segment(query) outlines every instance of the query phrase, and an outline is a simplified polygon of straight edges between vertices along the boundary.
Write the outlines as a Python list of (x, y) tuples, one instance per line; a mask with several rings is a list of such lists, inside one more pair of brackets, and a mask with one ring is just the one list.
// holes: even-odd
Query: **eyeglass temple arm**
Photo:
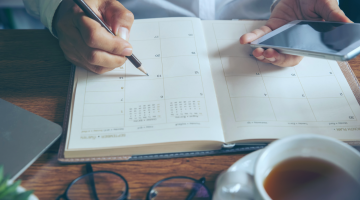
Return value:
[(61, 195), (60, 195), (55, 199), (57, 200), (66, 199), (65, 195), (63, 194)]
[[(196, 195), (198, 191), (202, 186), (200, 186), (199, 188), (197, 184), (194, 184), (192, 188), (192, 189), (189, 194), (186, 198), (186, 200), (190, 200)], [(204, 177), (200, 179), (199, 178), (198, 183), (202, 183), (200, 184), (203, 185), (205, 183), (206, 179)]]
[[(96, 190), (94, 178), (93, 174), (90, 174), (89, 177), (89, 183), (92, 189), (93, 195), (95, 199), (95, 200), (99, 200)], [(93, 171), (92, 167), (90, 163), (87, 163), (86, 165), (86, 169), (87, 173), (92, 173)]]

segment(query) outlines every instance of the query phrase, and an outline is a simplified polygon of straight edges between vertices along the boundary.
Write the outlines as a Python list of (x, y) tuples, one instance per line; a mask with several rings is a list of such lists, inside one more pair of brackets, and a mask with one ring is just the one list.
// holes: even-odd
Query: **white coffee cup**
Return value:
[(285, 160), (298, 157), (309, 157), (321, 159), (329, 162), (341, 168), (356, 180), (360, 185), (360, 153), (352, 147), (347, 144), (336, 139), (319, 135), (309, 134), (303, 134), (299, 135), (294, 135), (273, 142), (265, 148), (263, 150), (257, 159), (253, 170), (254, 174), (252, 175), (240, 169), (224, 171), (217, 179), (214, 196), (213, 200), (224, 200), (235, 199), (242, 200), (246, 199), (263, 200), (269, 200), (271, 199), (265, 190), (263, 184), (266, 178), (275, 166)]

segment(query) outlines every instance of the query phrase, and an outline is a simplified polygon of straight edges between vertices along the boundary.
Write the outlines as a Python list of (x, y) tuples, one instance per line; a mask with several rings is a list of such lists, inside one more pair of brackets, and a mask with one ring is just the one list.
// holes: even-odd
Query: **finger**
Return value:
[(252, 55), (258, 60), (264, 63), (269, 63), (271, 62), (266, 59), (265, 58), (263, 55), (264, 51), (265, 51), (264, 49), (259, 47), (260, 48), (256, 48), (253, 52)]
[(273, 49), (268, 49), (263, 52), (263, 56), (266, 58), (264, 59), (275, 65), (282, 67), (288, 67), (297, 65), (302, 59), (302, 57), (300, 56), (290, 55), (286, 54), (282, 54)]
[(91, 71), (98, 74), (102, 74), (108, 71), (110, 71), (114, 69), (112, 68), (107, 68), (105, 67), (92, 65), (88, 63), (83, 61), (82, 57), (78, 51), (74, 51), (69, 45), (64, 45), (64, 44), (60, 42), (60, 47), (63, 49), (65, 58), (70, 62), (77, 66), (82, 67)]
[(325, 21), (329, 21), (344, 22), (350, 23), (352, 22), (345, 14), (340, 8), (337, 1), (335, 0), (326, 0), (328, 1), (322, 0), (324, 1), (317, 1), (320, 2), (316, 4), (316, 11)]
[(108, 71), (114, 70), (112, 68), (108, 68), (99, 66), (92, 65), (86, 62), (82, 61), (82, 56), (76, 51), (73, 50), (75, 49), (70, 49), (70, 46), (68, 45), (64, 45), (64, 44), (60, 42), (60, 46), (63, 51), (64, 51), (64, 55), (66, 59), (67, 60), (75, 65), (89, 70), (93, 72), (98, 74), (102, 74)]
[(87, 63), (90, 65), (95, 66), (99, 66), (112, 69), (119, 67), (125, 63), (126, 59), (126, 57), (112, 54), (102, 50), (93, 48), (87, 46), (84, 41), (79, 38), (78, 43), (75, 48), (79, 51), (82, 57), (85, 61), (85, 63)]
[(262, 59), (264, 60), (259, 60), (260, 62), (267, 63), (272, 63), (266, 59)]
[(89, 47), (105, 51), (111, 54), (119, 55), (124, 56), (130, 56), (132, 53), (132, 48), (129, 42), (119, 37), (114, 36), (110, 33), (96, 21), (86, 16), (81, 12), (75, 19), (75, 23), (82, 37), (82, 39)]
[(109, 25), (115, 34), (115, 35), (119, 36), (125, 40), (129, 40), (129, 32), (131, 29), (132, 25), (134, 21), (134, 17), (133, 13), (126, 9), (122, 4), (117, 1), (111, 1), (106, 4), (106, 6), (101, 11), (107, 24), (109, 24)]
[(101, 50), (88, 47), (82, 39), (80, 34), (78, 30), (74, 29), (69, 29), (67, 33), (71, 35), (71, 37), (66, 37), (66, 39), (60, 41), (60, 45), (63, 50), (68, 57), (78, 57), (78, 62), (90, 65), (94, 65), (112, 69), (121, 66), (127, 59), (123, 56), (115, 55)]
[(256, 29), (249, 33), (247, 33), (241, 36), (240, 41), (241, 44), (247, 44), (255, 40), (272, 31), (268, 26), (263, 26), (258, 29)]
[(101, 66), (87, 65), (89, 66), (85, 66), (85, 68), (97, 74), (102, 74), (109, 71), (113, 70), (114, 69), (106, 68)]
[(77, 66), (87, 69), (90, 71), (91, 71), (97, 74), (102, 74), (109, 71), (113, 70), (112, 68), (108, 68), (100, 66), (93, 65), (86, 63), (85, 63), (75, 60), (70, 61)]
[(86, 62), (92, 65), (100, 66), (113, 69), (117, 67), (120, 67), (126, 60), (127, 59), (123, 56), (119, 56), (111, 54), (108, 53), (100, 50), (88, 48), (81, 53)]
[(256, 48), (252, 53), (254, 57), (260, 61), (262, 61), (266, 58), (263, 56), (264, 51), (265, 51), (264, 49), (259, 47), (260, 48)]

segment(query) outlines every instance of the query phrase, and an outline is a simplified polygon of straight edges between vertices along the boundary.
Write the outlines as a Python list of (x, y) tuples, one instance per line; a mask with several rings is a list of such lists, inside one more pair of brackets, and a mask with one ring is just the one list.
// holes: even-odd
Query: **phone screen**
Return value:
[(286, 47), (295, 49), (312, 51), (326, 53), (337, 53), (344, 49), (353, 43), (360, 40), (360, 24), (329, 23), (317, 22), (301, 22), (285, 30), (275, 35), (260, 43), (260, 44), (276, 46), (281, 47)]

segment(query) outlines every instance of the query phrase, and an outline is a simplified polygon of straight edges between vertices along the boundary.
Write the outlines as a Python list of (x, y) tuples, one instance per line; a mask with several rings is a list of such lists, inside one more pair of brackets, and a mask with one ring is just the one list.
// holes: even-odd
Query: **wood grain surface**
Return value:
[[(0, 30), (0, 98), (10, 102), (49, 120), (62, 125), (70, 72), (70, 63), (66, 61), (56, 39), (47, 30)], [(160, 179), (172, 176), (188, 176), (198, 179), (202, 177), (206, 178), (206, 183), (212, 190), (217, 176), (237, 160), (244, 156), (244, 154), (197, 157), (143, 161), (121, 162), (97, 164), (93, 164), (94, 170), (110, 170), (122, 174), (129, 182), (131, 199), (145, 199), (146, 193), (151, 186)], [(58, 195), (62, 194), (70, 182), (85, 173), (85, 164), (62, 165), (57, 162), (57, 154), (59, 142), (57, 142), (48, 150), (19, 177), (23, 180), (22, 185), (29, 190), (34, 190), (39, 199), (55, 199)], [(358, 79), (360, 78), (360, 56), (349, 62)]]

